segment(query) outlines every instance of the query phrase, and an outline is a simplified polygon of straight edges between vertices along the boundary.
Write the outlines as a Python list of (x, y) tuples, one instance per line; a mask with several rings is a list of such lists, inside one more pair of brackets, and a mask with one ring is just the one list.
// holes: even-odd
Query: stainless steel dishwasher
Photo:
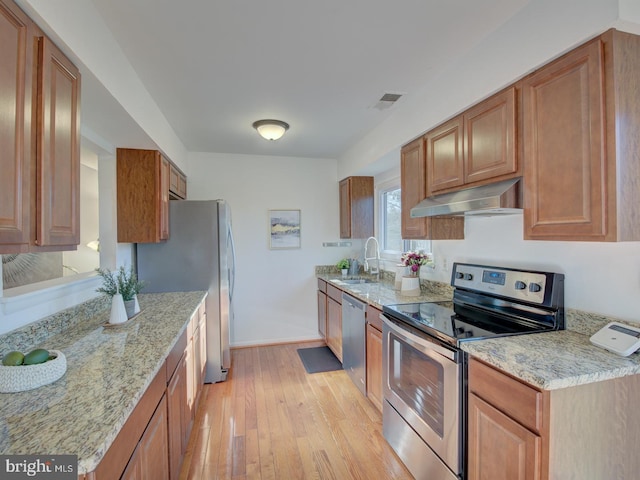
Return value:
[(366, 338), (366, 321), (365, 316), (366, 308), (366, 304), (343, 292), (342, 299), (342, 340), (343, 368), (348, 373), (352, 380), (362, 393), (366, 395), (366, 352), (365, 348)]

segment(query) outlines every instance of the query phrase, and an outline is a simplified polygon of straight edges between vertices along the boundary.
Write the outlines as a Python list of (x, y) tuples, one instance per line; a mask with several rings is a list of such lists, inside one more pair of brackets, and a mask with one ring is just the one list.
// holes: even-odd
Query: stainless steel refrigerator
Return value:
[(226, 380), (228, 370), (230, 366), (229, 337), (229, 325), (233, 318), (233, 297), (235, 274), (235, 253), (231, 225), (231, 212), (228, 204), (223, 200), (206, 201), (170, 201), (169, 240), (155, 244), (137, 244), (137, 270), (139, 278), (147, 283), (143, 292), (191, 291), (196, 290), (208, 291), (206, 302), (207, 316), (207, 362), (205, 382), (212, 383)]

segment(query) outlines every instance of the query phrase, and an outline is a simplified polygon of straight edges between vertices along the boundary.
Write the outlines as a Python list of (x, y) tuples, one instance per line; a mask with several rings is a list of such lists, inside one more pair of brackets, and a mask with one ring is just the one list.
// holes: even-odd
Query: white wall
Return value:
[[(232, 208), (233, 229), (237, 252), (235, 305), (235, 319), (231, 326), (231, 345), (245, 345), (317, 338), (317, 285), (314, 266), (324, 264), (335, 264), (341, 257), (359, 254), (359, 242), (354, 242), (352, 249), (344, 247), (322, 247), (323, 242), (339, 240), (339, 199), (336, 160), (201, 153), (191, 153), (189, 157), (188, 199), (199, 200), (225, 198)], [(271, 209), (301, 209), (301, 248), (290, 250), (270, 250), (268, 239), (269, 224), (267, 212)]]
[(449, 283), (451, 272), (451, 262), (456, 261), (511, 266), (565, 273), (565, 299), (566, 307), (620, 318), (640, 323), (640, 242), (601, 243), (591, 242), (523, 241), (523, 215), (509, 215), (482, 218), (466, 218), (465, 223), (465, 240), (455, 241), (433, 241), (436, 266), (435, 270), (424, 269), (420, 276)]
[(399, 147), (471, 105), (497, 91), (562, 53), (611, 27), (615, 27), (640, 34), (640, 14), (637, 0), (618, 0), (532, 0), (506, 23), (485, 38), (463, 58), (445, 68), (439, 76), (418, 91), (408, 92), (394, 108), (394, 112), (381, 124), (348, 150), (339, 160), (339, 178), (364, 173), (376, 174), (392, 166), (396, 161)]
[[(397, 164), (399, 160), (399, 147), (441, 122), (571, 48), (611, 27), (636, 33), (640, 32), (640, 9), (638, 1), (626, 0), (533, 0), (507, 23), (486, 38), (462, 60), (446, 69), (441, 75), (419, 92), (409, 92), (390, 117), (349, 150), (339, 161), (338, 177), (368, 172), (375, 174)], [(446, 282), (450, 282), (451, 262), (460, 261), (521, 266), (527, 268), (558, 271), (566, 274), (566, 307), (610, 315), (640, 323), (640, 242), (610, 243), (523, 241), (522, 216), (466, 219), (465, 241), (433, 241), (433, 248), (437, 265), (436, 270), (423, 269), (422, 277)]]

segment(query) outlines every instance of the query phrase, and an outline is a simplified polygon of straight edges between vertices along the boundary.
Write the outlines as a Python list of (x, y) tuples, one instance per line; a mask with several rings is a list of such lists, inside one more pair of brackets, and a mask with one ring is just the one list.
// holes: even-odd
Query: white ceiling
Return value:
[[(337, 158), (402, 104), (407, 102), (449, 63), (453, 62), (520, 10), (530, 0), (325, 0), (318, 2), (303, 0), (92, 0), (156, 103), (188, 150), (195, 151), (329, 158)], [(280, 141), (271, 142), (261, 139), (250, 125), (262, 118), (275, 118), (290, 123), (291, 129)], [(395, 106), (383, 111), (374, 106), (385, 92), (405, 94)], [(99, 118), (88, 111), (85, 119)], [(91, 125), (98, 132), (100, 125)]]

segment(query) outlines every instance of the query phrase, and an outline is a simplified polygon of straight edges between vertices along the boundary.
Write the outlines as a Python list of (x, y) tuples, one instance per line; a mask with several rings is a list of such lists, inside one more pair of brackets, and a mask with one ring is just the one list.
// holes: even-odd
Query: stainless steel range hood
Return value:
[(454, 216), (469, 215), (483, 215), (487, 216), (522, 213), (522, 207), (520, 187), (521, 177), (481, 186), (470, 188), (455, 192), (438, 195), (426, 199), (411, 209), (410, 217)]

